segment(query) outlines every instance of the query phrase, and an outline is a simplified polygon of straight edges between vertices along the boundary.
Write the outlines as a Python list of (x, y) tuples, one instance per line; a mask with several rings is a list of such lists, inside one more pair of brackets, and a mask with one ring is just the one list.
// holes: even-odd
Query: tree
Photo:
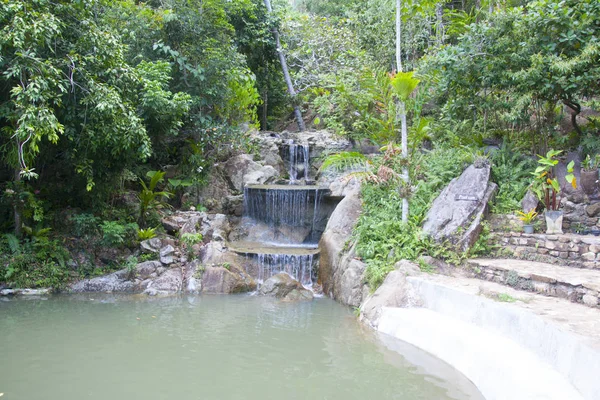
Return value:
[[(407, 127), (405, 101), (401, 93), (398, 100), (398, 111), (396, 116), (400, 118), (401, 128), (401, 140), (402, 156), (406, 161), (408, 158), (408, 142)], [(402, 73), (402, 62), (401, 58), (402, 54), (401, 42), (402, 14), (401, 10), (402, 6), (402, 0), (396, 0), (396, 59), (397, 73)], [(406, 193), (402, 198), (402, 222), (405, 223), (408, 221), (409, 205)], [(409, 179), (408, 166), (404, 166), (402, 173), (402, 178), (404, 185), (409, 186)], [(397, 76), (393, 79), (397, 79), (398, 75)]]
[[(294, 103), (294, 112), (298, 127), (301, 132), (305, 130), (305, 127), (301, 111), (296, 98), (296, 92), (292, 83), (290, 75), (288, 68), (286, 59), (281, 43), (278, 30), (276, 27), (272, 27), (272, 33), (275, 39), (277, 50), (285, 81), (287, 86), (288, 92)], [(267, 9), (269, 14), (272, 14), (273, 12), (270, 0), (264, 0), (264, 3)]]

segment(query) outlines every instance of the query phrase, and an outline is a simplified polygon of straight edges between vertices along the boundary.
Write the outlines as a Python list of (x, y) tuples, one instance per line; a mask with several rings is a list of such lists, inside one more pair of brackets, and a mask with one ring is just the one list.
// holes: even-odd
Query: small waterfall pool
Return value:
[[(90, 294), (50, 296), (34, 299), (0, 299), (0, 391), (7, 400), (88, 400), (173, 399), (182, 400), (325, 399), (330, 400), (371, 399), (424, 400), (482, 400), (481, 396), (469, 381), (446, 364), (416, 349), (388, 337), (381, 340), (371, 331), (363, 328), (349, 309), (325, 298), (299, 303), (287, 303), (259, 296), (188, 296), (159, 298)], [(401, 348), (401, 354), (391, 350)]]

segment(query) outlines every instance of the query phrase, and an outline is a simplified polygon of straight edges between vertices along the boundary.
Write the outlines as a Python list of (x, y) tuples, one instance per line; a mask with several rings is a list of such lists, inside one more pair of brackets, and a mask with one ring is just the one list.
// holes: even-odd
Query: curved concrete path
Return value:
[[(600, 400), (600, 314), (597, 310), (563, 300), (517, 291), (492, 283), (472, 279), (435, 276), (407, 277), (421, 303), (423, 308), (383, 308), (377, 330), (414, 345), (445, 361), (462, 373), (475, 384), (487, 400)], [(492, 291), (510, 296), (514, 303), (499, 302), (485, 297)]]

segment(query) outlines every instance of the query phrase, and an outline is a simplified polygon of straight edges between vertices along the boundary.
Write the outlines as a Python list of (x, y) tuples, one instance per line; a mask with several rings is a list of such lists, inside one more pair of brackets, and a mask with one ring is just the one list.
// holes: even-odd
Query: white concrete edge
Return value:
[(600, 351), (586, 343), (586, 339), (572, 332), (563, 330), (557, 325), (550, 322), (531, 311), (509, 303), (501, 303), (487, 298), (462, 291), (458, 289), (417, 277), (406, 278), (423, 302), (424, 307), (441, 314), (484, 329), (488, 333), (494, 333), (511, 340), (534, 355), (560, 373), (571, 385), (577, 389), (586, 400), (600, 400)]
[(566, 379), (549, 365), (540, 360), (533, 354), (506, 337), (476, 326), (425, 308), (388, 308), (383, 309), (378, 327), (379, 331), (418, 347), (451, 365), (473, 382), (487, 400), (583, 400), (581, 394), (569, 384)]

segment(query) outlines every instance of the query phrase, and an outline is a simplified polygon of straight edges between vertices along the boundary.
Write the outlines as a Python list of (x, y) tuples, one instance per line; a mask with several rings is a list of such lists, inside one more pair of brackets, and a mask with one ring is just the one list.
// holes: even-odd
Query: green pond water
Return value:
[(334, 400), (339, 399), (393, 399), (410, 400), (483, 399), (469, 381), (445, 364), (407, 345), (387, 337), (380, 337), (357, 322), (351, 310), (325, 298), (303, 303), (285, 303), (272, 299), (253, 296), (201, 296), (158, 298), (91, 294), (82, 296), (53, 296), (35, 299), (0, 299), (0, 393), (5, 393), (1, 400), (77, 400), (88, 399), (121, 400), (141, 399), (145, 400), (312, 399)]

